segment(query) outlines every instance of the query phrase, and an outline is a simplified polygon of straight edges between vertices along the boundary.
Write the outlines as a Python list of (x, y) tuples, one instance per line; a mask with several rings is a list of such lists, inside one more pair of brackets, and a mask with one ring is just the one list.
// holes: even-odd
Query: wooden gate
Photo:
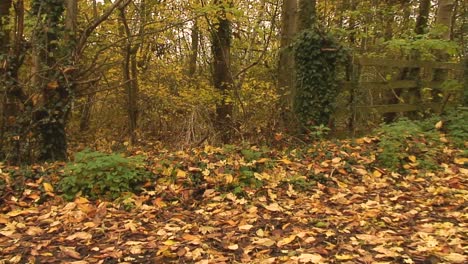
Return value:
[(352, 65), (347, 72), (347, 81), (342, 83), (342, 90), (337, 100), (338, 105), (335, 117), (335, 127), (339, 130), (346, 130), (351, 133), (374, 126), (386, 121), (391, 121), (397, 117), (405, 116), (412, 118), (422, 117), (426, 113), (440, 113), (446, 108), (462, 102), (464, 85), (463, 81), (464, 75), (464, 65), (460, 63), (455, 63), (424, 61), (414, 61), (363, 57), (354, 59)]

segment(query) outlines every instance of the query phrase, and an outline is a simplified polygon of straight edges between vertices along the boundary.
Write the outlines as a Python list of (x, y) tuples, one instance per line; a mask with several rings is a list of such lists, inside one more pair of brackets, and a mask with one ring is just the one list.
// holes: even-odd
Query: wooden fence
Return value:
[(460, 63), (455, 63), (424, 61), (413, 61), (377, 58), (356, 58), (347, 71), (347, 81), (342, 83), (342, 90), (338, 100), (338, 106), (335, 122), (335, 126), (354, 132), (360, 128), (372, 126), (399, 116), (415, 117), (417, 113), (432, 112), (441, 112), (446, 107), (458, 103), (462, 100), (463, 91), (464, 65)]

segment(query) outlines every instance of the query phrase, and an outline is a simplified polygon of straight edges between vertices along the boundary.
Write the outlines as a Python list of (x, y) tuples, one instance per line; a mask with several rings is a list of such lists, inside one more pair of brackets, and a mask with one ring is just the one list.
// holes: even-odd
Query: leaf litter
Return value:
[[(468, 170), (454, 150), (439, 164), (440, 170), (426, 171), (411, 165), (404, 173), (392, 172), (382, 168), (376, 163), (373, 139), (365, 138), (357, 146), (348, 141), (330, 142), (324, 150), (315, 146), (308, 149), (288, 151), (270, 150), (252, 160), (238, 151), (226, 150), (209, 146), (184, 152), (137, 150), (135, 154), (147, 155), (148, 169), (155, 174), (155, 181), (145, 185), (145, 191), (114, 202), (92, 201), (80, 196), (71, 202), (63, 201), (55, 185), (56, 173), (43, 173), (38, 177), (24, 180), (24, 190), (14, 190), (15, 181), (9, 172), (20, 169), (1, 165), (2, 177), (8, 179), (0, 206), (0, 258), (7, 263), (288, 263), (466, 263), (468, 243), (467, 180)], [(35, 171), (60, 171), (62, 164), (36, 165)], [(250, 185), (241, 181), (249, 174)], [(237, 186), (242, 186), (242, 191), (238, 192)], [(407, 162), (415, 163), (413, 157)], [(195, 183), (197, 177), (204, 179)], [(175, 175), (171, 182), (169, 175)]]

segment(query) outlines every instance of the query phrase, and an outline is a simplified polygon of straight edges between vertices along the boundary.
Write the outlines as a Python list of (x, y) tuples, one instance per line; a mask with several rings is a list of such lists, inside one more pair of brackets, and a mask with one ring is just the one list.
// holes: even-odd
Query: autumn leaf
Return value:
[(278, 240), (277, 246), (280, 247), (284, 246), (285, 245), (289, 244), (295, 240), (296, 236), (297, 235), (291, 235), (291, 236), (284, 238), (279, 241)]
[(80, 259), (82, 258), (80, 254), (76, 251), (74, 247), (69, 247), (59, 246), (60, 249), (62, 253), (69, 257), (76, 259)]
[(254, 240), (253, 244), (260, 245), (267, 247), (271, 247), (271, 246), (275, 245), (275, 241), (268, 238), (258, 238), (254, 239)]

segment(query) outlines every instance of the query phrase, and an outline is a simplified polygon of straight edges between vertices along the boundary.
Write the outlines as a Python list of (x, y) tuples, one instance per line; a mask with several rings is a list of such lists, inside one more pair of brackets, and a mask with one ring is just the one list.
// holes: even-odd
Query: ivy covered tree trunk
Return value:
[(71, 85), (66, 70), (58, 68), (58, 58), (65, 58), (72, 51), (59, 46), (59, 38), (63, 36), (64, 31), (63, 20), (63, 14), (65, 10), (64, 1), (56, 0), (51, 0), (43, 1), (35, 0), (32, 4), (32, 13), (41, 20), (37, 21), (38, 25), (33, 35), (35, 46), (36, 56), (36, 79), (35, 88), (41, 91), (41, 97), (37, 100), (33, 114), (34, 130), (39, 145), (38, 152), (38, 157), (39, 161), (46, 161), (65, 160), (67, 157), (67, 140), (65, 131), (70, 104), (70, 93)]
[(227, 143), (231, 140), (233, 128), (233, 104), (231, 96), (231, 92), (233, 87), (233, 81), (231, 73), (231, 69), (230, 52), (232, 35), (231, 34), (231, 22), (226, 17), (225, 5), (232, 5), (232, 1), (220, 0), (216, 0), (213, 2), (221, 7), (217, 19), (217, 21), (212, 29), (212, 43), (213, 65), (213, 78), (214, 86), (220, 93), (222, 97), (220, 102), (216, 103), (216, 112), (215, 125), (218, 132), (223, 143)]

